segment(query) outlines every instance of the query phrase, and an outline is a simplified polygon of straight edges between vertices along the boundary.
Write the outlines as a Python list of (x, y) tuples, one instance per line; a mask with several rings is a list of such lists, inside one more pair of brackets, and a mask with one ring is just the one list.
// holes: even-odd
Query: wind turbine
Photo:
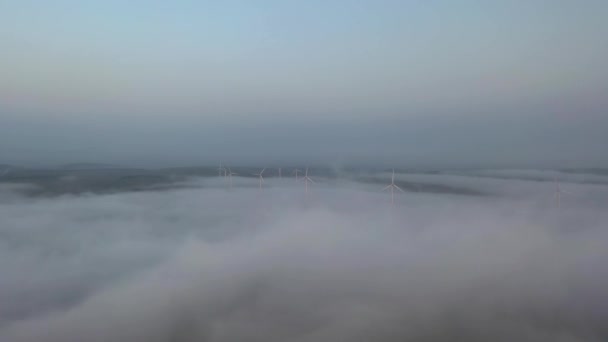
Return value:
[(401, 188), (396, 185), (394, 181), (395, 177), (394, 169), (393, 168), (392, 173), (391, 184), (390, 184), (383, 189), (383, 191), (390, 189), (391, 193), (391, 205), (394, 205), (394, 190), (397, 189), (401, 191), (402, 192), (404, 192)]
[(556, 204), (558, 209), (560, 208), (561, 202), (561, 195), (563, 194), (567, 195), (571, 195), (571, 193), (561, 190), (560, 184), (557, 178), (555, 178), (555, 194), (554, 196), (556, 200)]
[(263, 172), (264, 172), (266, 168), (262, 169), (260, 173), (256, 174), (253, 175), (259, 176), (259, 186), (260, 190), (262, 189), (262, 185), (264, 182), (263, 176)]
[(292, 172), (292, 174), (295, 173), (296, 181), (300, 180), (298, 178), (298, 172), (300, 172), (302, 171), (298, 169), (294, 169)]
[[(309, 181), (314, 184), (316, 184), (308, 175), (308, 168), (306, 168), (306, 170), (304, 178), (303, 177), (305, 184), (305, 192), (307, 195), (308, 191), (308, 183)], [(297, 171), (296, 174), (297, 176)]]
[(231, 190), (232, 186), (232, 176), (235, 175), (239, 175), (236, 173), (232, 172), (230, 168), (227, 169), (228, 173), (227, 173), (229, 180), (229, 187)]
[(224, 178), (226, 175), (226, 169), (222, 167), (222, 164), (220, 160), (220, 164), (218, 170), (217, 168), (218, 172), (218, 176), (221, 177), (222, 175), (222, 170), (224, 174)]

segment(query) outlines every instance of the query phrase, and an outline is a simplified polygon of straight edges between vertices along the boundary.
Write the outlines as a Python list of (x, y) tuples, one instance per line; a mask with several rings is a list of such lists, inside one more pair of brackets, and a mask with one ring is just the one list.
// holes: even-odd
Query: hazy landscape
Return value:
[[(279, 341), (327, 341), (344, 339), (354, 341), (452, 340), (599, 341), (608, 338), (606, 296), (608, 273), (605, 269), (608, 213), (608, 176), (600, 172), (568, 172), (549, 170), (482, 170), (397, 173), (395, 183), (403, 188), (392, 206), (389, 194), (381, 191), (392, 175), (385, 170), (309, 170), (315, 182), (305, 195), (304, 184), (293, 176), (271, 177), (277, 169), (269, 170), (261, 191), (256, 177), (233, 177), (233, 187), (211, 167), (160, 170), (72, 168), (49, 170), (13, 169), (0, 180), (0, 271), (0, 341)], [(559, 175), (565, 194), (559, 210), (554, 203), (554, 177)], [(235, 168), (244, 173), (249, 168)]]
[(430, 1), (408, 0), (129, 0), (0, 0), (0, 342), (513, 342), (608, 342), (608, 0), (442, 0)]

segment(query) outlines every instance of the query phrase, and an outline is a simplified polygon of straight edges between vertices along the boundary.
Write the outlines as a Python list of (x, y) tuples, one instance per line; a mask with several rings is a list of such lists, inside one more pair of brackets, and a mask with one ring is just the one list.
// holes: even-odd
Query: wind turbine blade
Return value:
[(383, 191), (387, 190), (391, 188), (392, 184), (390, 185), (389, 185), (382, 189), (382, 191)]
[(264, 174), (262, 173), (267, 169), (265, 168), (264, 167), (260, 173), (260, 174)]
[(394, 187), (402, 192), (406, 192), (399, 187), (399, 186), (393, 184)]
[(308, 177), (307, 178), (308, 180), (314, 184), (317, 184), (315, 183), (317, 182), (313, 181), (314, 180)]

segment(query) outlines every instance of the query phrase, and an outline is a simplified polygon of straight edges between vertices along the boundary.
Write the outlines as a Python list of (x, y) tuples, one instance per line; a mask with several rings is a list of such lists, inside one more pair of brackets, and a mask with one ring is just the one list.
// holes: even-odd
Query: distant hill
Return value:
[(72, 163), (70, 164), (66, 164), (59, 166), (59, 169), (70, 170), (87, 170), (96, 169), (123, 168), (120, 166), (108, 164), (96, 163)]

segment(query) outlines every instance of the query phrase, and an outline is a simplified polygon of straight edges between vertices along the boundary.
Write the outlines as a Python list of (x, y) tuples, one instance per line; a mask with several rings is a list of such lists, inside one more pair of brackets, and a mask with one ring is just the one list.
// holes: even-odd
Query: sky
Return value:
[(441, 166), (491, 165), (571, 167), (608, 166), (604, 150), (607, 145), (608, 109), (608, 2), (596, 0), (464, 1), (320, 1), (121, 1), (61, 0), (50, 2), (0, 0), (0, 163), (53, 164), (76, 162), (97, 162), (136, 165), (187, 165), (229, 160), (235, 163), (309, 162), (325, 163), (376, 162), (388, 165)]

